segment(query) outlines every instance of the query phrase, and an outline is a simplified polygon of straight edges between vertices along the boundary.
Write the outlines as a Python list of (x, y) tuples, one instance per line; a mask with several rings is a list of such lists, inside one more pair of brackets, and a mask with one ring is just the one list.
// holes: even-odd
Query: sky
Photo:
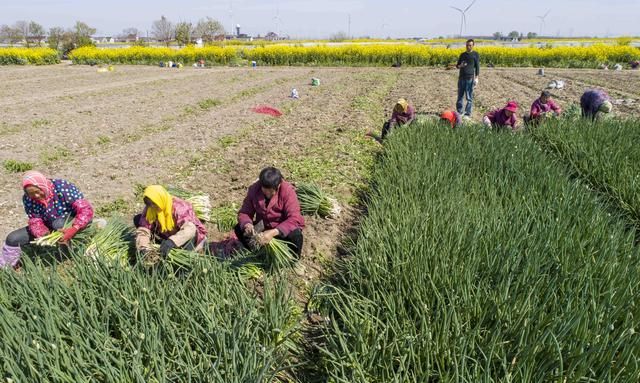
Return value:
[[(326, 38), (338, 32), (350, 33), (353, 38), (365, 36), (386, 38), (454, 36), (460, 34), (461, 14), (449, 7), (466, 8), (473, 0), (409, 0), (392, 2), (388, 0), (181, 0), (168, 1), (130, 0), (0, 0), (0, 24), (11, 24), (19, 20), (33, 20), (48, 28), (55, 26), (71, 27), (78, 19), (97, 29), (97, 35), (118, 35), (124, 28), (135, 27), (145, 33), (150, 32), (152, 23), (163, 15), (173, 22), (186, 21), (196, 22), (201, 18), (209, 16), (220, 21), (228, 31), (240, 23), (242, 33), (257, 35), (273, 31), (296, 38)], [(640, 35), (640, 0), (544, 0), (532, 1), (510, 0), (477, 0), (467, 13), (466, 35), (491, 35), (497, 31), (507, 34), (511, 31), (540, 33), (540, 17), (549, 11), (542, 34), (552, 36), (595, 36), (604, 37), (626, 35)]]

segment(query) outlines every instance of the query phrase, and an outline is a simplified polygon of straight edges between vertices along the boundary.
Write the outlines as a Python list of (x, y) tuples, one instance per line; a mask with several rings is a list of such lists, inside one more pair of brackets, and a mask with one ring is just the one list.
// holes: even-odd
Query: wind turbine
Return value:
[(275, 24), (275, 31), (278, 36), (280, 36), (280, 25), (282, 21), (282, 20), (279, 15), (279, 9), (277, 9), (276, 12), (275, 17), (274, 15), (273, 20)]
[(544, 15), (545, 16), (536, 16), (541, 20), (540, 27), (540, 37), (542, 37), (543, 31), (544, 25), (545, 27), (546, 18), (549, 14), (551, 11), (552, 10), (548, 10)]
[(470, 5), (465, 8), (464, 10), (456, 7), (450, 6), (454, 9), (461, 13), (461, 20), (460, 35), (458, 36), (462, 36), (463, 31), (463, 27), (464, 27), (466, 31), (466, 13), (474, 4), (477, 0), (473, 0)]

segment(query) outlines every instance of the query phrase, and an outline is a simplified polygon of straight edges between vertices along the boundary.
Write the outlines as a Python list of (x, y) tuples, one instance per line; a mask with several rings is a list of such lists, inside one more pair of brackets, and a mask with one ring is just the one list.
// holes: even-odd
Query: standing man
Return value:
[(474, 50), (475, 42), (472, 38), (466, 41), (466, 51), (461, 54), (458, 60), (456, 67), (460, 70), (458, 84), (457, 112), (463, 115), (463, 99), (466, 95), (467, 104), (464, 110), (464, 115), (471, 116), (473, 103), (473, 92), (474, 88), (478, 83), (480, 55)]

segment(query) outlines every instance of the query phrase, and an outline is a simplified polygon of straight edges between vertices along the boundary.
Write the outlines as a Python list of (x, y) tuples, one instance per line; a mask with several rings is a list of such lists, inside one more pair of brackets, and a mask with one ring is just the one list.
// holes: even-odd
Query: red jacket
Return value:
[(254, 183), (249, 189), (242, 206), (238, 214), (238, 221), (241, 228), (250, 223), (258, 222), (262, 220), (266, 230), (271, 229), (278, 229), (282, 236), (286, 237), (292, 231), (298, 228), (304, 228), (304, 219), (301, 214), (300, 206), (295, 189), (289, 182), (282, 181), (278, 190), (270, 200), (268, 206), (265, 206), (265, 197), (259, 182)]

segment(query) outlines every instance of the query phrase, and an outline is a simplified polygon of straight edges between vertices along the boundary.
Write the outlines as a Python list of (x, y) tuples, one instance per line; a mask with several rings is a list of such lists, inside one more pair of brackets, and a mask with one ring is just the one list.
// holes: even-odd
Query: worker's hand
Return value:
[(249, 237), (254, 236), (255, 234), (255, 230), (253, 224), (249, 223), (244, 226), (244, 234)]
[(63, 235), (59, 242), (62, 244), (67, 245), (70, 240), (76, 235), (79, 230), (79, 229), (72, 226), (73, 227), (71, 227), (67, 229), (61, 229), (60, 231)]
[(264, 246), (270, 243), (272, 239), (278, 235), (279, 231), (276, 229), (271, 229), (259, 234), (257, 237), (258, 243), (262, 246)]
[(167, 257), (171, 250), (177, 247), (175, 243), (171, 240), (169, 239), (165, 239), (161, 244), (160, 249), (160, 253), (162, 257)]
[(474, 86), (477, 86), (479, 82), (479, 81), (478, 77), (475, 77), (474, 80)]

